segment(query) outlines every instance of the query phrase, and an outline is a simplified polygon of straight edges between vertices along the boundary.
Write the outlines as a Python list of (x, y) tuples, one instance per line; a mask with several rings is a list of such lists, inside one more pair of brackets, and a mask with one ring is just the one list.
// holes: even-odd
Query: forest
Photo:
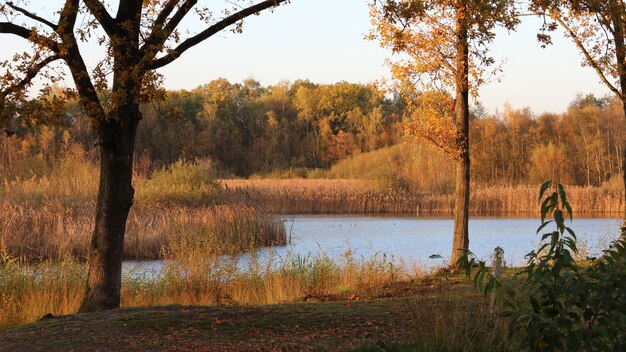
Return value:
[[(143, 120), (137, 135), (135, 173), (147, 176), (178, 161), (212, 160), (223, 178), (342, 178), (377, 181), (380, 186), (414, 191), (446, 194), (454, 190), (453, 166), (450, 157), (427, 141), (412, 137), (405, 126), (415, 123), (405, 109), (403, 97), (387, 94), (375, 86), (342, 82), (330, 85), (316, 84), (305, 80), (265, 87), (251, 79), (237, 84), (220, 79), (188, 91), (164, 91), (161, 100), (142, 106)], [(479, 186), (538, 185), (548, 178), (572, 186), (590, 186), (616, 190), (623, 186), (620, 177), (624, 168), (620, 155), (626, 136), (626, 126), (621, 122), (621, 104), (614, 98), (580, 95), (573, 98), (567, 111), (558, 114), (533, 112), (530, 108), (514, 109), (508, 106), (492, 115), (479, 104), (471, 110), (471, 169), (473, 182)], [(96, 164), (97, 156), (87, 119), (75, 100), (70, 100), (53, 114), (14, 121), (10, 133), (0, 137), (0, 168), (5, 182), (49, 175), (52, 166), (64, 158), (81, 157)], [(65, 93), (59, 90), (51, 92), (50, 100)], [(35, 106), (45, 105), (40, 102), (31, 102)], [(411, 153), (401, 152), (410, 147)], [(439, 96), (443, 101), (450, 96)]]

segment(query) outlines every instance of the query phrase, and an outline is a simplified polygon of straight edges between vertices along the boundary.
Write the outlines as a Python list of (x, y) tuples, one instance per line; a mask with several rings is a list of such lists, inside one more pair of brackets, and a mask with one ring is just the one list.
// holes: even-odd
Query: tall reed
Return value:
[[(314, 179), (297, 179), (293, 180), (221, 180), (226, 189), (225, 197), (231, 201), (244, 201), (255, 205), (269, 212), (282, 214), (303, 213), (440, 213), (448, 214), (454, 212), (454, 196), (450, 194), (415, 193), (399, 190), (385, 190), (372, 187), (370, 183), (358, 180)], [(475, 214), (506, 213), (512, 214), (533, 213), (538, 212), (537, 201), (537, 186), (495, 186), (491, 187), (475, 186), (471, 190), (470, 211)], [(623, 214), (625, 207), (623, 190), (592, 187), (568, 187), (570, 204), (580, 213), (610, 214), (619, 215)]]
[[(322, 298), (332, 295), (354, 294), (407, 279), (409, 275), (385, 257), (376, 257), (363, 261), (356, 261), (347, 253), (343, 261), (334, 262), (325, 257), (303, 257), (289, 256), (267, 261), (252, 261), (244, 268), (238, 268), (233, 258), (203, 252), (205, 248), (219, 247), (221, 244), (210, 244), (209, 240), (199, 248), (191, 248), (205, 240), (201, 240), (184, 243), (168, 252), (168, 260), (161, 272), (144, 276), (134, 271), (124, 270), (121, 297), (123, 307), (170, 305), (255, 305), (280, 303)], [(83, 295), (86, 276), (86, 265), (68, 259), (62, 262), (45, 262), (33, 265), (5, 257), (0, 262), (0, 328), (17, 325), (34, 321), (49, 313), (56, 315), (76, 313)]]
[[(282, 222), (249, 206), (241, 205), (227, 205), (208, 207), (193, 207), (153, 204), (155, 205), (139, 205), (132, 208), (129, 216), (125, 241), (125, 259), (154, 259), (162, 257), (162, 249), (182, 237), (194, 236), (214, 238), (242, 251), (261, 246), (282, 245), (286, 240), (286, 233)], [(59, 203), (53, 203), (37, 207), (29, 207), (6, 203), (0, 203), (0, 253), (10, 253), (14, 256), (38, 260), (53, 259), (60, 260), (70, 257), (79, 259), (86, 257), (94, 223), (94, 206), (71, 208)]]

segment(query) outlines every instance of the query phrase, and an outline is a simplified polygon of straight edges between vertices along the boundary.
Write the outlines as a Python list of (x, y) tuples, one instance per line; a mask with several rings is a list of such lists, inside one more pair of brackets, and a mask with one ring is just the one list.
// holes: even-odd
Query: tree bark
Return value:
[(458, 150), (456, 166), (456, 180), (455, 203), (453, 246), (450, 261), (450, 266), (457, 266), (459, 261), (469, 249), (469, 227), (470, 173), (469, 134), (469, 48), (467, 8), (465, 2), (461, 2), (457, 10), (457, 18), (456, 29), (457, 33), (456, 64), (457, 71), (455, 116), (457, 129), (457, 138), (456, 142)]
[[(626, 167), (624, 167), (624, 172), (622, 172), (622, 176), (624, 177), (624, 189), (626, 189)], [(624, 154), (622, 158), (623, 162), (622, 161), (622, 165), (626, 165), (626, 148), (624, 148)], [(624, 210), (624, 227), (626, 227), (626, 210)], [(624, 204), (626, 204), (626, 190), (624, 193)]]
[(133, 202), (134, 192), (132, 185), (132, 172), (134, 143), (138, 122), (140, 118), (138, 106), (131, 106), (117, 112), (115, 118), (101, 123), (96, 130), (100, 141), (100, 150), (101, 164), (99, 190), (96, 206), (96, 218), (95, 227), (90, 247), (88, 276), (86, 292), (80, 307), (80, 312), (96, 311), (119, 308), (120, 304), (121, 274), (124, 251), (124, 237), (127, 217)]
[[(620, 96), (618, 97), (621, 99), (624, 115), (624, 119), (626, 123), (626, 42), (625, 44), (626, 35), (624, 25), (624, 5), (622, 1), (610, 1), (609, 5), (611, 22), (613, 23), (613, 29), (612, 33), (615, 46), (615, 55), (617, 70), (619, 81)], [(623, 151), (622, 159), (624, 168), (623, 173), (623, 181), (626, 188), (626, 145)], [(625, 209), (624, 218), (624, 226), (626, 226), (626, 211)], [(626, 194), (624, 199), (626, 202)]]

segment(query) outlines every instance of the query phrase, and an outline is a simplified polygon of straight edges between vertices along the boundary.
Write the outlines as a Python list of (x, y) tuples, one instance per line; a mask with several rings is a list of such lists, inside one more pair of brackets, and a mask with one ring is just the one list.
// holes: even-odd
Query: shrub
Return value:
[(190, 162), (180, 160), (175, 163), (167, 167), (153, 173), (152, 178), (138, 185), (138, 189), (137, 198), (139, 202), (170, 203), (176, 203), (197, 205), (201, 204), (206, 205), (216, 204), (220, 202), (222, 197), (222, 189), (217, 180), (219, 175), (212, 161), (208, 160), (198, 160)]
[(432, 158), (432, 147), (423, 145), (407, 142), (366, 153), (358, 154), (340, 161), (332, 167), (328, 173), (329, 177), (367, 180), (372, 181), (377, 188), (384, 189), (440, 193), (451, 193), (454, 189), (454, 174), (449, 171), (453, 169), (450, 162), (443, 162)]
[[(492, 291), (496, 293), (496, 303), (502, 306), (501, 316), (509, 318), (511, 335), (519, 335), (523, 348), (535, 351), (626, 351), (626, 228), (622, 228), (622, 237), (604, 252), (603, 256), (588, 264), (577, 263), (574, 258), (578, 250), (575, 232), (565, 225), (565, 215), (572, 219), (572, 210), (567, 200), (563, 186), (548, 182), (541, 187), (540, 197), (543, 201), (541, 207), (541, 224), (537, 233), (553, 223), (557, 229), (542, 236), (543, 244), (538, 251), (529, 252), (527, 265), (511, 279), (499, 282), (490, 274), (484, 262), (478, 262), (479, 269), (474, 276), (475, 284), (486, 293)], [(468, 276), (476, 261), (472, 257), (468, 266)], [(543, 198), (545, 191), (552, 187), (555, 191)], [(545, 221), (550, 212), (553, 220)]]
[(602, 184), (601, 188), (606, 191), (609, 192), (615, 193), (624, 192), (624, 183), (622, 175), (622, 174), (617, 173), (619, 174), (614, 175), (607, 181)]

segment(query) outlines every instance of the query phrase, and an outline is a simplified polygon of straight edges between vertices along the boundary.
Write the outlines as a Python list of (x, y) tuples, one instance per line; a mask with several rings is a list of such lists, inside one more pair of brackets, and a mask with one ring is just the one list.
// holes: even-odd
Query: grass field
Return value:
[(122, 309), (100, 313), (50, 317), (44, 320), (15, 328), (0, 330), (0, 350), (55, 351), (140, 351), (149, 350), (172, 351), (413, 351), (502, 351), (512, 343), (503, 338), (504, 330), (500, 325), (494, 326), (487, 313), (482, 299), (465, 279), (458, 275), (440, 275), (382, 285), (375, 288), (349, 294), (307, 296), (294, 303), (257, 306), (223, 306), (219, 307), (179, 306)]

